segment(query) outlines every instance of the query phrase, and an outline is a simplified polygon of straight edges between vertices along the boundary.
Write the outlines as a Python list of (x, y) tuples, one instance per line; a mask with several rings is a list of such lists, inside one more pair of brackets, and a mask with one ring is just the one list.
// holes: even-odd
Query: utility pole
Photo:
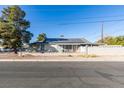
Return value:
[(102, 23), (101, 34), (101, 43), (104, 43), (104, 32), (103, 21)]

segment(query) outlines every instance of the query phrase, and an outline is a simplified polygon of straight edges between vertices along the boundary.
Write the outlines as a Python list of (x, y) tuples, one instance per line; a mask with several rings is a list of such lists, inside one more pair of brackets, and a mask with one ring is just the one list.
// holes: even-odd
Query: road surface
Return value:
[(7, 87), (14, 88), (18, 88), (16, 87), (23, 88), (76, 88), (74, 87), (81, 88), (97, 88), (101, 87), (103, 88), (120, 87), (124, 87), (124, 62), (0, 62), (0, 87), (9, 88)]

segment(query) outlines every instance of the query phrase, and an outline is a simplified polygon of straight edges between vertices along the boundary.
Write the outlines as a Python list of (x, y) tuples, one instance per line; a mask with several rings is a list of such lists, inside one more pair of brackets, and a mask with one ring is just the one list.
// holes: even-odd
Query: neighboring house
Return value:
[(46, 42), (36, 42), (29, 44), (32, 46), (34, 46), (37, 51), (42, 52), (82, 52), (83, 47), (87, 45), (92, 46), (97, 45), (95, 44), (94, 44), (83, 38), (48, 38), (44, 41)]

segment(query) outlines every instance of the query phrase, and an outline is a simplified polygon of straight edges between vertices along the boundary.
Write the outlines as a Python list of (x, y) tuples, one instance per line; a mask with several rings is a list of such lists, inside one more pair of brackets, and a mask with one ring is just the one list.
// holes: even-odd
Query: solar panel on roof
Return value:
[[(83, 38), (47, 38), (45, 42), (44, 43), (46, 42), (47, 43), (89, 43), (87, 44), (92, 43), (87, 40)], [(34, 43), (42, 43), (44, 42), (39, 42), (41, 41), (37, 42)]]

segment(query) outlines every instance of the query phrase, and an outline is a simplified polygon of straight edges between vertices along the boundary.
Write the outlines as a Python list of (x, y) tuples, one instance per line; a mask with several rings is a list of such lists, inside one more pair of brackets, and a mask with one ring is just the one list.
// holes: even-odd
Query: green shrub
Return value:
[(72, 57), (72, 55), (68, 55), (68, 57)]
[(91, 55), (79, 55), (79, 57), (89, 58), (93, 58), (98, 57), (98, 56), (94, 54), (89, 54)]

